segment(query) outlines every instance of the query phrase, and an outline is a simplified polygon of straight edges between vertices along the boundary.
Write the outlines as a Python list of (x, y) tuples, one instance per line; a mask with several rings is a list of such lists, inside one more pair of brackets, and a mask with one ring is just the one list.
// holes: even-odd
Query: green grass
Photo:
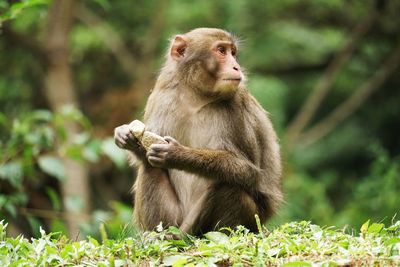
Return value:
[(400, 220), (388, 227), (381, 224), (367, 222), (361, 228), (360, 232), (347, 233), (347, 230), (330, 227), (322, 227), (303, 221), (287, 223), (272, 230), (265, 229), (259, 234), (250, 233), (244, 228), (240, 227), (234, 231), (226, 230), (227, 234), (220, 232), (211, 232), (200, 238), (188, 237), (183, 240), (169, 240), (165, 237), (178, 230), (172, 228), (155, 232), (150, 232), (117, 240), (110, 240), (103, 235), (104, 240), (100, 242), (90, 237), (82, 241), (74, 241), (62, 236), (55, 238), (56, 234), (47, 234), (41, 229), (41, 238), (33, 238), (29, 240), (21, 236), (14, 238), (6, 237), (6, 226), (5, 222), (0, 222), (0, 266), (138, 266), (232, 266), (345, 266), (400, 266)]

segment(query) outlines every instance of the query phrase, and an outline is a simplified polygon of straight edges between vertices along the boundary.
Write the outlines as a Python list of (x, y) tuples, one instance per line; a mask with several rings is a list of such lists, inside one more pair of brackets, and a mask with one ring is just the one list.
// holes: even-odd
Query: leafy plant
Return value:
[(234, 230), (224, 229), (226, 233), (218, 232), (210, 232), (199, 238), (188, 236), (180, 240), (166, 238), (172, 234), (176, 234), (177, 228), (163, 229), (161, 224), (156, 232), (148, 232), (117, 240), (113, 240), (106, 237), (100, 242), (90, 237), (82, 241), (72, 241), (63, 236), (55, 237), (54, 233), (47, 234), (41, 229), (39, 238), (27, 239), (21, 236), (14, 238), (6, 237), (6, 223), (0, 222), (0, 262), (1, 266), (36, 265), (56, 266), (65, 265), (112, 266), (141, 265), (145, 264), (169, 266), (234, 266), (238, 265), (257, 266), (269, 265), (278, 266), (341, 266), (345, 265), (358, 266), (372, 265), (377, 266), (395, 266), (400, 263), (400, 220), (388, 227), (380, 224), (366, 222), (362, 225), (360, 234), (347, 234), (343, 230), (332, 227), (323, 227), (304, 221), (284, 224), (272, 230), (262, 229), (262, 233), (251, 233), (241, 226)]
[[(102, 140), (94, 138), (91, 134), (91, 124), (77, 109), (66, 107), (56, 114), (46, 110), (37, 110), (15, 119), (8, 119), (0, 113), (1, 123), (0, 133), (2, 133), (0, 143), (0, 185), (2, 189), (0, 193), (0, 214), (2, 218), (10, 216), (15, 219), (19, 213), (18, 209), (25, 206), (29, 199), (29, 190), (33, 188), (38, 191), (42, 190), (46, 192), (50, 202), (56, 210), (60, 210), (62, 205), (58, 197), (58, 192), (48, 187), (42, 187), (50, 179), (59, 184), (66, 178), (62, 157), (66, 157), (80, 162), (97, 163), (103, 155), (114, 161), (119, 168), (125, 166), (125, 154), (115, 146), (110, 146), (111, 139)], [(71, 142), (67, 142), (65, 127), (68, 122), (77, 122), (84, 130)], [(35, 219), (28, 214), (27, 219), (36, 226)]]
[(0, 15), (0, 25), (2, 24), (1, 23), (7, 20), (14, 19), (25, 9), (29, 8), (33, 8), (33, 7), (46, 5), (51, 1), (49, 0), (25, 0), (16, 2), (10, 5), (7, 1), (1, 0), (0, 3), (0, 9), (1, 11), (5, 10), (6, 11), (1, 13), (4, 13)]
[(376, 145), (371, 149), (375, 158), (374, 162), (370, 165), (368, 174), (357, 183), (354, 189), (354, 197), (350, 199), (341, 213), (339, 213), (339, 217), (342, 222), (349, 220), (350, 217), (353, 223), (360, 224), (363, 219), (364, 221), (367, 213), (374, 220), (389, 222), (392, 218), (386, 216), (389, 214), (400, 214), (400, 201), (399, 197), (400, 187), (400, 158), (398, 157), (391, 159), (388, 153), (381, 147)]

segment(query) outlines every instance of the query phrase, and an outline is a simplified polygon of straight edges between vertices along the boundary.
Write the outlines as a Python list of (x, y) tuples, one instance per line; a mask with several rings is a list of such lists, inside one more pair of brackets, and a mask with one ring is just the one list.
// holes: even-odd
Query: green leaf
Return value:
[(91, 128), (91, 124), (89, 120), (82, 114), (82, 112), (72, 105), (64, 105), (56, 115), (56, 120), (55, 120), (58, 125), (64, 125), (66, 121), (71, 121), (79, 123), (85, 130), (89, 130)]
[(104, 154), (106, 155), (116, 164), (118, 168), (122, 168), (127, 165), (126, 164), (127, 160), (126, 159), (126, 153), (115, 144), (113, 138), (108, 138), (103, 141), (102, 147), (101, 147)]
[(373, 223), (370, 227), (369, 225), (368, 232), (369, 233), (378, 233), (383, 229), (384, 225), (384, 224)]
[(41, 224), (38, 219), (32, 216), (27, 216), (27, 219), (34, 235), (35, 236), (40, 236), (40, 234), (39, 230), (41, 226)]
[(183, 233), (179, 230), (180, 229), (174, 226), (169, 226), (168, 231), (170, 233), (176, 235), (180, 235)]
[(111, 7), (111, 5), (109, 1), (107, 0), (94, 0), (94, 2), (98, 4), (101, 8), (105, 10), (109, 10)]
[(83, 148), (81, 145), (77, 144), (72, 144), (68, 146), (66, 146), (64, 151), (66, 156), (69, 158), (79, 162), (83, 160), (82, 150)]
[(85, 159), (93, 163), (98, 162), (99, 158), (100, 160), (101, 148), (101, 142), (98, 140), (92, 140), (83, 148), (82, 155)]
[(388, 227), (387, 230), (390, 231), (394, 231), (392, 232), (399, 230), (400, 230), (400, 220), (398, 221), (394, 224)]
[(115, 259), (113, 255), (111, 256), (110, 256), (108, 260), (109, 262), (109, 266), (111, 267), (115, 267)]
[(367, 221), (361, 226), (360, 230), (362, 234), (363, 234), (367, 233), (370, 221), (369, 219), (368, 221)]
[(271, 257), (278, 255), (279, 255), (279, 254), (281, 250), (281, 248), (272, 248), (267, 251), (267, 255)]
[(31, 117), (35, 120), (39, 120), (47, 122), (51, 121), (53, 118), (53, 113), (47, 110), (35, 110), (31, 115)]
[(28, 8), (40, 5), (44, 5), (49, 3), (49, 0), (24, 0), (26, 1), (14, 3), (4, 15), (3, 13), (0, 17), (0, 25), (1, 23), (1, 22), (6, 20), (13, 19), (14, 18), (26, 8)]
[(215, 243), (220, 244), (225, 244), (229, 243), (229, 237), (223, 233), (219, 232), (209, 232), (205, 234), (205, 237), (209, 240)]
[(395, 244), (400, 243), (400, 237), (393, 237), (389, 239), (384, 242), (386, 246), (389, 246)]
[(101, 238), (103, 243), (107, 241), (105, 240), (108, 240), (108, 236), (104, 223), (100, 223), (99, 229), (100, 235), (101, 233)]
[(2, 125), (6, 126), (8, 121), (7, 116), (3, 113), (0, 112), (0, 125)]
[(8, 223), (5, 223), (4, 220), (1, 220), (0, 223), (0, 241), (3, 241), (6, 237), (6, 229), (8, 225)]
[(60, 236), (62, 232), (63, 233), (67, 233), (68, 231), (67, 226), (65, 221), (60, 219), (53, 219), (50, 223), (50, 229), (52, 232), (56, 232), (61, 233), (59, 234)]
[(67, 210), (77, 212), (81, 211), (84, 207), (85, 203), (83, 201), (81, 196), (76, 196), (71, 195), (71, 196), (66, 197), (65, 201), (65, 205)]
[(184, 266), (187, 262), (187, 256), (177, 255), (171, 255), (173, 256), (168, 256), (164, 258), (163, 262), (165, 266), (171, 266), (175, 267)]
[(2, 178), (9, 181), (13, 186), (17, 188), (21, 186), (23, 174), (23, 167), (21, 162), (19, 161), (13, 161), (0, 165), (0, 179)]
[(99, 246), (99, 244), (97, 240), (91, 237), (88, 237), (88, 241), (92, 244), (97, 247)]
[(289, 262), (282, 265), (280, 266), (283, 267), (309, 267), (309, 266), (311, 267), (312, 265), (311, 263), (304, 261), (292, 261), (294, 262)]
[(47, 155), (39, 157), (38, 162), (39, 166), (41, 170), (50, 175), (62, 181), (66, 179), (66, 172), (64, 166), (59, 158), (54, 156)]
[(17, 211), (15, 205), (14, 205), (11, 203), (6, 203), (4, 207), (7, 212), (14, 218), (18, 217), (17, 216)]
[(54, 209), (58, 211), (61, 210), (61, 206), (62, 207), (60, 198), (58, 194), (54, 189), (50, 187), (46, 187), (46, 192), (50, 199), (52, 205)]

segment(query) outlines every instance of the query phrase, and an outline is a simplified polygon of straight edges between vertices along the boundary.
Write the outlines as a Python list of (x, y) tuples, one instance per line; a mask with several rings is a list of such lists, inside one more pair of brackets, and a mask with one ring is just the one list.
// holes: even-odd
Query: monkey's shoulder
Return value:
[(261, 105), (255, 97), (246, 89), (243, 89), (239, 91), (235, 100), (236, 103), (234, 105), (239, 112), (245, 117), (247, 117), (248, 120), (257, 122), (255, 126), (269, 125), (270, 121), (269, 117), (270, 115)]

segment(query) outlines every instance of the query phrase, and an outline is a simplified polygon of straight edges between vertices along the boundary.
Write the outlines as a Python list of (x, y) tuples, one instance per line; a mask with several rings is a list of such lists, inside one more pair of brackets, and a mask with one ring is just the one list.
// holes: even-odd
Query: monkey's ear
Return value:
[(172, 42), (171, 51), (170, 49), (170, 54), (173, 59), (178, 60), (184, 56), (187, 45), (187, 43), (186, 38), (182, 35), (177, 35)]

